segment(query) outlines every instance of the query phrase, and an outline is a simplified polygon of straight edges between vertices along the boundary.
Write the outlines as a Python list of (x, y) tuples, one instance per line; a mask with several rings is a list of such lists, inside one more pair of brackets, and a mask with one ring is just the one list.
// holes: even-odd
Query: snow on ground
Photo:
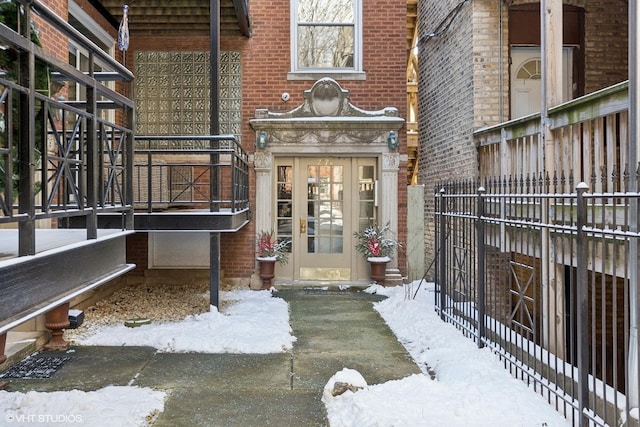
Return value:
[[(494, 355), (487, 349), (479, 349), (450, 324), (443, 323), (435, 314), (433, 304), (433, 284), (423, 284), (415, 299), (406, 299), (404, 287), (371, 287), (367, 291), (389, 296), (374, 306), (425, 373), (381, 384), (367, 385), (365, 378), (347, 366), (328, 380), (323, 396), (331, 426), (336, 427), (436, 426), (453, 427), (460, 426), (497, 427), (570, 426), (568, 422), (548, 405), (544, 399), (508, 374)], [(290, 349), (295, 341), (288, 320), (287, 303), (278, 298), (271, 298), (270, 291), (244, 291), (222, 292), (221, 299), (238, 300), (220, 313), (214, 309), (209, 313), (189, 317), (180, 322), (146, 325), (138, 328), (108, 327), (97, 330), (77, 343), (83, 345), (140, 345), (153, 346), (162, 351), (269, 353)], [(137, 387), (108, 387), (95, 392), (15, 393), (0, 391), (0, 425), (38, 425), (37, 421), (24, 418), (42, 415), (65, 417), (74, 416), (83, 419), (79, 425), (105, 426), (146, 425), (149, 418), (163, 410), (164, 393)], [(350, 383), (362, 388), (334, 397), (328, 392), (336, 381)], [(69, 418), (49, 424), (74, 425)], [(435, 373), (435, 380), (430, 379), (427, 366)]]
[[(413, 375), (403, 379), (370, 386), (355, 392), (348, 391), (336, 397), (323, 397), (332, 427), (374, 426), (519, 427), (537, 427), (570, 426), (569, 422), (557, 412), (540, 396), (510, 375), (496, 357), (487, 349), (478, 349), (474, 342), (464, 336), (453, 325), (443, 323), (434, 311), (434, 285), (423, 283), (415, 299), (405, 298), (406, 290), (402, 287), (387, 288), (379, 286), (370, 287), (367, 291), (389, 297), (373, 305), (388, 324), (422, 370), (423, 374)], [(343, 379), (340, 372), (329, 381), (349, 382), (350, 373)], [(435, 375), (435, 380), (431, 379), (427, 366)]]
[(165, 392), (155, 391), (149, 388), (110, 386), (96, 391), (86, 392), (77, 390), (50, 392), (46, 393), (31, 391), (27, 393), (0, 391), (0, 426), (64, 426), (81, 425), (96, 427), (134, 427), (148, 425), (164, 408)]
[(127, 328), (124, 324), (99, 328), (74, 341), (79, 345), (114, 346), (151, 346), (162, 352), (236, 353), (248, 353), (261, 354), (278, 352), (291, 349), (295, 338), (289, 325), (288, 304), (280, 298), (272, 298), (270, 291), (243, 291), (221, 292), (221, 300), (231, 301), (221, 314), (213, 305), (210, 312), (188, 317), (180, 322), (155, 323), (134, 328)]

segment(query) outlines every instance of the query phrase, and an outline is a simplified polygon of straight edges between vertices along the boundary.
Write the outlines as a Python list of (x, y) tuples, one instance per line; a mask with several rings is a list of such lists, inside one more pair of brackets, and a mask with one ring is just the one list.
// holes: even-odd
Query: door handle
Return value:
[(306, 219), (300, 219), (300, 234), (305, 234), (307, 231), (307, 223)]

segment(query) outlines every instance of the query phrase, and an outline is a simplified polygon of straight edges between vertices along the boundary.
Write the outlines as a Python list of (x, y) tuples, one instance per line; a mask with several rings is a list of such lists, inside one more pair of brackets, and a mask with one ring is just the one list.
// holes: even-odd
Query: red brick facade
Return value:
[[(250, 4), (250, 16), (253, 33), (251, 38), (237, 37), (221, 37), (220, 50), (240, 51), (242, 58), (242, 141), (247, 152), (253, 154), (255, 135), (248, 122), (254, 115), (256, 108), (267, 108), (272, 111), (286, 111), (302, 103), (304, 91), (311, 87), (313, 80), (299, 81), (287, 80), (287, 74), (290, 70), (290, 0), (270, 2), (253, 0)], [(366, 74), (366, 81), (338, 80), (339, 84), (350, 92), (351, 102), (361, 108), (375, 110), (390, 106), (398, 108), (400, 117), (406, 117), (406, 66), (407, 58), (405, 34), (406, 6), (404, 2), (375, 0), (365, 2), (363, 13), (363, 67)], [(251, 223), (238, 233), (223, 233), (221, 239), (221, 268), (226, 278), (248, 278), (254, 270), (254, 227)], [(126, 63), (131, 70), (134, 66), (134, 51), (192, 51), (209, 49), (209, 34), (183, 35), (132, 36)], [(404, 180), (399, 179), (398, 197), (399, 203), (398, 216), (400, 240), (406, 241), (406, 191)], [(255, 177), (251, 171), (250, 183), (251, 205), (255, 206)], [(406, 177), (406, 161), (402, 160), (398, 176)], [(401, 134), (400, 154), (406, 154), (405, 138)], [(280, 96), (283, 92), (287, 92), (292, 96), (285, 105)], [(399, 266), (404, 266), (404, 255), (400, 253)]]

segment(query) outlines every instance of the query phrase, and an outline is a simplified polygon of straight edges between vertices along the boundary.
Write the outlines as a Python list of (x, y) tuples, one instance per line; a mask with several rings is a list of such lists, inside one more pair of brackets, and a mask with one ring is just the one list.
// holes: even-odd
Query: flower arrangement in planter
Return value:
[(387, 237), (390, 233), (390, 225), (388, 222), (384, 227), (380, 227), (376, 224), (372, 224), (366, 227), (363, 231), (353, 233), (357, 240), (355, 247), (356, 251), (365, 256), (371, 267), (371, 278), (378, 282), (383, 282), (385, 278), (386, 265), (391, 259), (398, 247), (401, 247), (400, 243), (391, 238)]
[(372, 258), (391, 258), (398, 247), (401, 246), (399, 242), (386, 236), (390, 233), (390, 225), (388, 222), (384, 227), (380, 227), (376, 224), (372, 224), (368, 226), (361, 232), (355, 232), (354, 235), (358, 240), (355, 247), (356, 251), (364, 255), (367, 259)]
[(262, 231), (257, 235), (256, 244), (256, 258), (260, 266), (259, 274), (263, 282), (262, 289), (269, 289), (275, 275), (274, 271), (276, 261), (282, 265), (287, 264), (289, 254), (287, 248), (291, 242), (288, 240), (279, 240), (275, 238), (273, 230), (269, 231)]
[(271, 231), (262, 231), (258, 234), (256, 242), (257, 248), (256, 252), (258, 260), (263, 259), (273, 259), (283, 265), (288, 262), (289, 253), (286, 249), (291, 242), (287, 240), (280, 241), (275, 238), (273, 230)]

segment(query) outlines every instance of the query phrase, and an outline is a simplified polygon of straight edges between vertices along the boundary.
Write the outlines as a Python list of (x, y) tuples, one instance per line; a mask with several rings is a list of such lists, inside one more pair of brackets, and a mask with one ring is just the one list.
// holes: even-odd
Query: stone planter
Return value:
[(63, 338), (64, 329), (68, 328), (70, 326), (69, 315), (69, 302), (67, 302), (46, 313), (45, 318), (45, 327), (51, 331), (51, 337), (49, 342), (44, 347), (45, 350), (59, 351), (68, 350), (69, 344)]
[(259, 264), (259, 275), (262, 280), (262, 285), (261, 289), (270, 289), (272, 284), (272, 280), (275, 276), (275, 264), (277, 260), (275, 257), (256, 257)]
[(391, 259), (388, 257), (370, 257), (366, 259), (369, 262), (371, 270), (371, 279), (380, 284), (384, 283), (386, 276), (386, 268), (387, 264)]

